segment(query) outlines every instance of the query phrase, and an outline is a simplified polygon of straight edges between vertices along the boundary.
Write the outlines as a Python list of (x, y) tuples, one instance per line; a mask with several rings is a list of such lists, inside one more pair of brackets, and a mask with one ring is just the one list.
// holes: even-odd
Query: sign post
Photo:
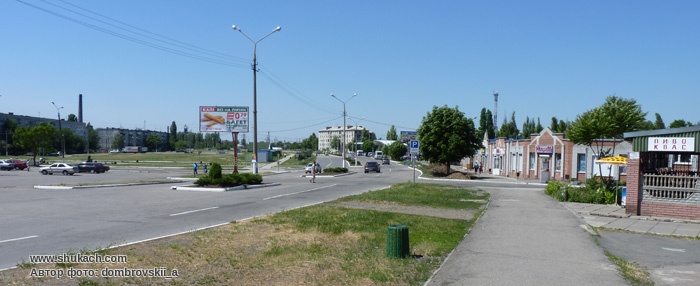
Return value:
[(233, 136), (234, 152), (234, 170), (233, 172), (234, 174), (238, 174), (238, 132), (232, 132)]
[(419, 151), (419, 141), (417, 140), (410, 140), (409, 142), (411, 158), (412, 158), (413, 168), (413, 182), (415, 186), (416, 175), (416, 171), (415, 166), (416, 157)]

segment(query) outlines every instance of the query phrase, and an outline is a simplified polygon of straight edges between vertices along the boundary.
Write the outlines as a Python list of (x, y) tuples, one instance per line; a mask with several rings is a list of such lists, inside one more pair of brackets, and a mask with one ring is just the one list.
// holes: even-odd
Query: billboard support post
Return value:
[(232, 132), (233, 136), (234, 152), (234, 168), (233, 172), (234, 174), (238, 174), (238, 132)]

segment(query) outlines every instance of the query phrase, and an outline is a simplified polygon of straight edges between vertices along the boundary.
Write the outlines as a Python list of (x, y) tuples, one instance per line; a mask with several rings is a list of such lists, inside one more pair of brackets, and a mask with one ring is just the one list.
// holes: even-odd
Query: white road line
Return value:
[(684, 254), (685, 250), (686, 249), (682, 249), (670, 248), (662, 247), (662, 249), (669, 251), (676, 252), (683, 252)]
[(189, 211), (182, 212), (180, 213), (170, 214), (170, 216), (176, 216), (181, 215), (198, 212), (215, 209), (220, 208), (217, 206), (213, 206), (215, 207), (212, 207), (201, 209)]
[(279, 195), (265, 198), (263, 200), (275, 199), (276, 198), (303, 193), (314, 191), (330, 187), (336, 186), (338, 184), (332, 184), (332, 185), (320, 187), (303, 191), (301, 191), (293, 193)]
[(37, 235), (31, 235), (33, 236), (29, 236), (17, 238), (4, 240), (0, 240), (0, 243), (10, 242), (15, 241), (29, 239), (33, 238), (37, 238), (39, 236)]

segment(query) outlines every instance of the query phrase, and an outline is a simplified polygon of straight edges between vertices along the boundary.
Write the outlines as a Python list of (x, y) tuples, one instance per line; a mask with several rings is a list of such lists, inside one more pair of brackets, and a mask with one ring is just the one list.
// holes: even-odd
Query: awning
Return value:
[(597, 158), (596, 163), (603, 164), (619, 164), (617, 165), (627, 164), (628, 159), (626, 157), (618, 156), (611, 156), (613, 157), (609, 157), (598, 159)]

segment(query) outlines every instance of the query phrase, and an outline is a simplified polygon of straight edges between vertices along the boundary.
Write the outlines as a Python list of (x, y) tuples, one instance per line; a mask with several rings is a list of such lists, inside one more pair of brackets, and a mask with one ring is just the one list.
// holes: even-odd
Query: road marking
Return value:
[(515, 199), (503, 199), (500, 201), (507, 202), (518, 202), (521, 200)]
[(273, 199), (286, 196), (299, 194), (309, 192), (318, 190), (335, 186), (338, 184), (332, 184), (332, 185), (320, 187), (303, 191), (301, 191), (293, 193), (279, 195), (265, 198), (262, 200), (266, 200)]
[(681, 249), (669, 248), (663, 247), (661, 248), (668, 251), (677, 252), (681, 252), (685, 253), (686, 252), (685, 249)]
[(212, 207), (195, 210), (182, 212), (180, 213), (171, 214), (170, 216), (176, 216), (181, 215), (198, 212), (215, 209), (220, 208), (217, 206), (213, 207)]
[(27, 239), (36, 238), (39, 236), (37, 235), (31, 235), (33, 236), (29, 236), (17, 238), (4, 240), (0, 240), (0, 244), (1, 243), (16, 241), (23, 240)]

